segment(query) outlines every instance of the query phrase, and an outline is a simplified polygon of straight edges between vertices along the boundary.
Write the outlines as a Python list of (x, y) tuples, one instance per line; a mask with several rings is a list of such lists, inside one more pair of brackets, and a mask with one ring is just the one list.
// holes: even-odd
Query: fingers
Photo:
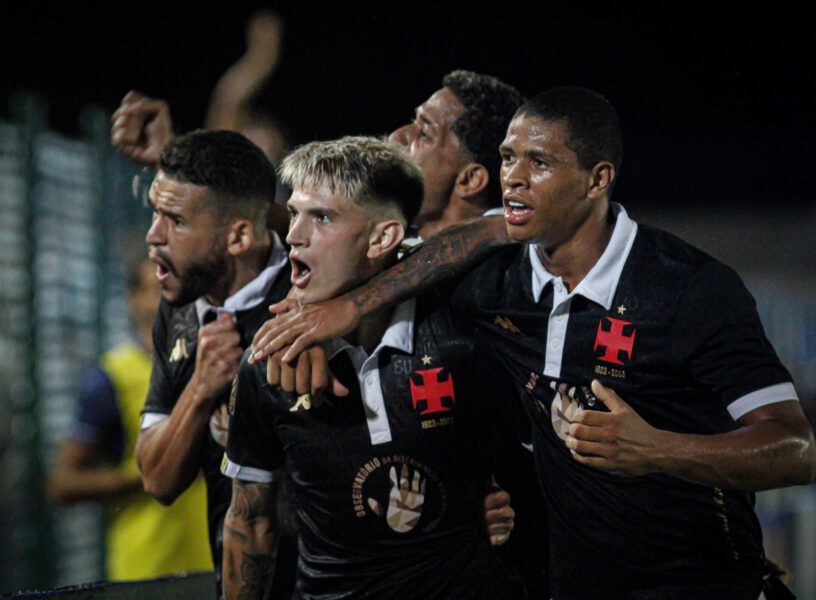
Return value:
[(344, 397), (348, 395), (349, 391), (339, 380), (334, 377), (330, 375), (330, 379), (332, 388), (332, 392), (334, 396), (340, 397)]
[(589, 426), (575, 422), (568, 427), (568, 435), (580, 440), (606, 443), (610, 443), (614, 442), (617, 436), (617, 429), (613, 427), (595, 426)]
[(111, 143), (120, 152), (128, 158), (151, 164), (158, 162), (162, 147), (172, 138), (172, 125), (170, 119), (169, 107), (165, 101), (147, 97), (135, 91), (130, 91), (125, 96), (117, 109), (111, 116)]
[(581, 440), (571, 436), (566, 437), (565, 444), (572, 452), (584, 457), (591, 456), (606, 458), (611, 457), (614, 453), (614, 449), (612, 445), (608, 443), (604, 443)]
[[(309, 326), (304, 323), (296, 324), (290, 326), (286, 317), (277, 317), (277, 318), (266, 321), (256, 334), (252, 344), (252, 363), (257, 362), (264, 359), (285, 347), (291, 340), (295, 336), (306, 330)], [(289, 362), (302, 351), (302, 347), (294, 356), (286, 358), (286, 362)]]
[(596, 397), (604, 403), (610, 411), (615, 412), (625, 411), (625, 410), (629, 409), (629, 405), (621, 399), (619, 395), (613, 390), (604, 386), (596, 379), (592, 381), (591, 388)]
[(291, 311), (297, 309), (300, 305), (298, 301), (294, 299), (289, 298), (285, 298), (285, 299), (269, 306), (269, 312), (276, 314), (280, 314)]
[[(320, 341), (308, 332), (301, 333), (291, 344), (284, 354), (283, 359), (285, 361), (293, 361), (302, 351)], [(279, 343), (283, 344), (283, 338), (281, 337), (275, 341), (275, 344)], [(288, 336), (285, 340), (291, 340), (292, 332), (287, 332)]]
[(486, 495), (484, 499), (484, 506), (486, 510), (490, 510), (505, 507), (509, 507), (511, 499), (509, 493), (499, 487)]
[(280, 362), (275, 360), (271, 357), (267, 361), (267, 381), (270, 386), (276, 387), (280, 386), (281, 380), (280, 366)]
[(314, 396), (318, 391), (312, 389), (312, 366), (311, 353), (308, 351), (299, 355), (295, 369), (295, 385), (298, 394), (303, 394), (311, 392)]
[(289, 364), (281, 361), (280, 366), (280, 386), (282, 390), (290, 392), (296, 391), (296, 370)]

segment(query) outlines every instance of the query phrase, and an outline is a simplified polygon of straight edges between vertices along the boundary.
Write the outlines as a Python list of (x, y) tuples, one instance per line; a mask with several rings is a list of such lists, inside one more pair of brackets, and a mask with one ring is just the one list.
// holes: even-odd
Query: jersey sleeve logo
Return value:
[(171, 362), (176, 362), (189, 357), (189, 354), (186, 345), (185, 338), (181, 337), (177, 338), (170, 355), (168, 361)]
[[(420, 403), (424, 403), (424, 409), (419, 413), (423, 415), (438, 412), (450, 411), (455, 403), (454, 385), (452, 375), (445, 366), (436, 368), (416, 371), (410, 376), (410, 387), (413, 404), (415, 409), (420, 408)], [(442, 404), (445, 398), (449, 399), (448, 403)]]
[(610, 317), (603, 317), (609, 322), (610, 327), (608, 331), (604, 330), (603, 325), (603, 319), (599, 322), (593, 351), (597, 351), (599, 347), (604, 348), (604, 355), (597, 357), (603, 361), (620, 365), (624, 364), (620, 357), (620, 351), (625, 352), (627, 356), (627, 360), (631, 360), (636, 331), (633, 327), (630, 335), (624, 335), (624, 328), (633, 324), (630, 322)]

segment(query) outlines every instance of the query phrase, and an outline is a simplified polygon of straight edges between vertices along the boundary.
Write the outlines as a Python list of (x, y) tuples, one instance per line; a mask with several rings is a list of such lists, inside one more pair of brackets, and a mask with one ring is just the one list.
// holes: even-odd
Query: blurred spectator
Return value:
[(86, 500), (102, 500), (106, 509), (106, 575), (109, 580), (147, 579), (182, 571), (207, 571), (213, 568), (208, 545), (206, 518), (206, 494), (203, 478), (199, 478), (171, 507), (165, 507), (144, 492), (134, 456), (134, 448), (139, 428), (139, 415), (147, 394), (151, 365), (151, 327), (159, 296), (154, 267), (142, 251), (128, 266), (129, 305), (137, 339), (113, 348), (102, 355), (98, 367), (88, 370), (82, 379), (76, 411), (67, 436), (60, 447), (49, 477), (48, 492), (54, 502), (64, 504)]
[(288, 149), (289, 143), (282, 124), (273, 116), (258, 105), (257, 100), (280, 61), (283, 24), (278, 16), (266, 9), (253, 14), (248, 21), (246, 33), (247, 50), (221, 77), (212, 92), (205, 121), (206, 129), (223, 129), (239, 131), (261, 148), (276, 166)]

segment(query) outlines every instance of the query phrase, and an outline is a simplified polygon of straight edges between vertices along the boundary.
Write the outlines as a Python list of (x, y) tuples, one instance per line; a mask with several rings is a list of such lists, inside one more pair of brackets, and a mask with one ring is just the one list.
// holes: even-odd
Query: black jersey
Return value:
[[(173, 307), (161, 299), (153, 327), (154, 356), (148, 395), (142, 414), (149, 415), (159, 413), (169, 415), (190, 380), (195, 369), (199, 321), (195, 302), (179, 307)], [(219, 591), (221, 569), (223, 522), (231, 497), (231, 482), (221, 474), (220, 467), (224, 449), (214, 438), (211, 428), (200, 449), (200, 464), (207, 483), (208, 519), (210, 545)], [(287, 262), (277, 274), (263, 301), (245, 311), (237, 311), (235, 315), (242, 348), (249, 347), (257, 330), (269, 317), (268, 306), (283, 299), (289, 290), (290, 268)], [(227, 390), (214, 404), (216, 410), (230, 398)]]
[(225, 466), (227, 475), (249, 481), (273, 481), (276, 472), (286, 464), (294, 482), (299, 523), (300, 555), (295, 598), (373, 598), (380, 599), (483, 598), (492, 600), (510, 597), (508, 577), (481, 530), (483, 498), (488, 488), (491, 432), (499, 405), (489, 378), (492, 368), (475, 360), (473, 339), (454, 321), (448, 309), (421, 298), (412, 317), (414, 300), (399, 305), (379, 347), (369, 357), (359, 348), (340, 351), (329, 361), (333, 371), (350, 390), (348, 397), (295, 395), (268, 386), (263, 365), (242, 363), (238, 375)]
[[(575, 462), (560, 436), (552, 404), (560, 401), (549, 386), (553, 378), (587, 386), (595, 378), (616, 392), (653, 426), (674, 432), (712, 434), (736, 429), (735, 419), (761, 404), (795, 398), (790, 378), (765, 337), (752, 297), (732, 270), (666, 232), (632, 224), (631, 236), (609, 242), (617, 256), (602, 256), (596, 272), (569, 294), (558, 278), (534, 280), (529, 246), (505, 247), (463, 278), (453, 295), (453, 305), (476, 316), (498, 359), (507, 369), (533, 423), (536, 466), (549, 507), (551, 590), (553, 598), (643, 598), (708, 597), (694, 586), (746, 586), (745, 599), (759, 594), (763, 553), (760, 528), (753, 509), (753, 494), (690, 483), (661, 473), (625, 478)], [(732, 598), (720, 589), (710, 597)]]

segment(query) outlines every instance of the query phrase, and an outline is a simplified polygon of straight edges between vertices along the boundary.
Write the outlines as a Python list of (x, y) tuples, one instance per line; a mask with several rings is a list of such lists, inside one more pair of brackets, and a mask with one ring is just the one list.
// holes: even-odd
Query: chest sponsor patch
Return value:
[(626, 361), (631, 360), (636, 333), (636, 329), (632, 327), (632, 322), (610, 317), (603, 317), (598, 325), (593, 351), (603, 349), (603, 354), (597, 357), (599, 360), (618, 365), (624, 365), (623, 356)]
[(425, 464), (407, 455), (388, 455), (373, 458), (357, 470), (352, 485), (352, 502), (355, 515), (359, 518), (372, 517), (382, 521), (392, 531), (398, 534), (410, 533), (421, 524), (420, 531), (427, 533), (435, 529), (447, 510), (447, 493), (437, 472)]

